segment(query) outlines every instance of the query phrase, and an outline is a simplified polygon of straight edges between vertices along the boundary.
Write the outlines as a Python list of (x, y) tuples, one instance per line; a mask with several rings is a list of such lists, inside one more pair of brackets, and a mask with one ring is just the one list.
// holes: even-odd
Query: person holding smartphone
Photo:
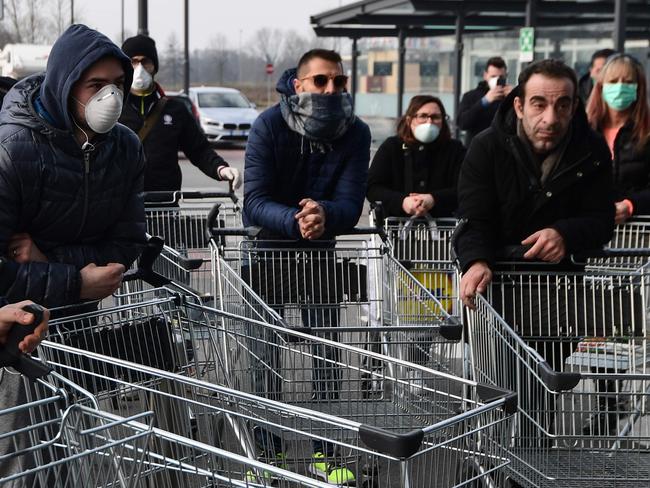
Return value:
[(466, 132), (465, 145), (468, 147), (475, 135), (489, 127), (501, 103), (511, 92), (512, 86), (507, 83), (507, 67), (505, 61), (500, 57), (492, 57), (487, 61), (482, 80), (475, 89), (464, 94), (461, 100), (457, 117), (457, 126)]

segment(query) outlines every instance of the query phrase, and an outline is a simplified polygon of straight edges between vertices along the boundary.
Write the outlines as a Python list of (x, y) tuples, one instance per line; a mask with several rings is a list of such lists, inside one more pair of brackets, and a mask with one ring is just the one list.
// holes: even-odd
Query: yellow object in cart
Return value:
[[(411, 273), (440, 303), (445, 312), (452, 313), (453, 305), (453, 274), (449, 272), (435, 271), (412, 271)], [(404, 300), (400, 300), (400, 313), (402, 316), (423, 317), (440, 314), (442, 311), (440, 306), (433, 300), (419, 293), (415, 290), (403, 290), (403, 294)], [(422, 297), (416, 300), (415, 296)], [(403, 287), (408, 286), (404, 283)]]

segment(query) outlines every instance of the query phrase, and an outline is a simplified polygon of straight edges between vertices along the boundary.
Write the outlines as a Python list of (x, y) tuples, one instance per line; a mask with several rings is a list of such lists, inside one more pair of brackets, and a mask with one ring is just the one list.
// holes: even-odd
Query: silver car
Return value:
[(189, 97), (198, 109), (200, 116), (200, 123), (209, 141), (213, 143), (236, 141), (246, 141), (252, 124), (259, 114), (254, 105), (238, 90), (232, 88), (218, 87), (193, 87), (189, 89)]

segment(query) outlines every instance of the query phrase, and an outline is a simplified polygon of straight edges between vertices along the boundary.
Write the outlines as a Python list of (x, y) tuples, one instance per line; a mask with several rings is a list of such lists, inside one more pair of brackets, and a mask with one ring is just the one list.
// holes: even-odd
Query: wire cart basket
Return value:
[[(117, 409), (118, 413), (155, 410), (159, 427), (174, 434), (248, 457), (305, 476), (313, 473), (314, 455), (319, 451), (321, 464), (335, 465), (352, 473), (358, 486), (432, 486), (431, 473), (435, 473), (435, 486), (468, 486), (475, 480), (495, 476), (508, 461), (500, 454), (516, 399), (513, 394), (340, 342), (199, 305), (174, 292), (160, 289), (133, 294), (125, 305), (51, 322), (58, 332), (52, 336), (58, 343), (44, 343), (40, 351), (50, 366), (91, 391), (103, 407)], [(166, 348), (150, 331), (153, 324), (166, 323)], [(102, 343), (99, 339), (108, 329), (119, 338)], [(74, 338), (77, 334), (88, 337), (84, 342)], [(248, 473), (239, 472), (240, 480), (248, 479)], [(186, 459), (175, 451), (173, 459)], [(143, 330), (142, 336), (128, 330)]]
[(512, 478), (521, 486), (622, 487), (643, 486), (650, 480), (650, 421), (648, 408), (650, 393), (650, 369), (647, 322), (649, 269), (645, 259), (620, 256), (624, 251), (583, 260), (575, 269), (556, 270), (544, 265), (499, 264), (486, 296), (477, 296), (477, 310), (468, 312), (468, 327), (474, 377), (478, 381), (519, 392), (519, 410), (514, 434), (506, 448), (512, 462), (507, 468)]

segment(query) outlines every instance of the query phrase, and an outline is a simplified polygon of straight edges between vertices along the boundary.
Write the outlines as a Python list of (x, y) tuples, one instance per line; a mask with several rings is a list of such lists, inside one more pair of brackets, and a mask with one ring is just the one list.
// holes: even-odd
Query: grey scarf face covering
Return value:
[(292, 130), (302, 135), (311, 141), (329, 143), (343, 136), (355, 119), (352, 108), (351, 98), (348, 92), (337, 94), (302, 93), (289, 96), (283, 95), (280, 104), (282, 114), (284, 119)]

